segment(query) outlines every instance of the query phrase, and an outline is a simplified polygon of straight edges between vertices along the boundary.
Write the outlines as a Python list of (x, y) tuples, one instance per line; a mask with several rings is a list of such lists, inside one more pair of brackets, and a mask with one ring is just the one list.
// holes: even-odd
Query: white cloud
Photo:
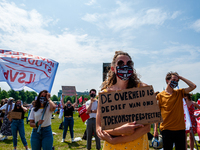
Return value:
[(91, 0), (87, 3), (84, 4), (88, 5), (92, 5), (96, 3), (96, 0)]
[(191, 28), (195, 30), (196, 32), (200, 32), (200, 19), (196, 20), (191, 26)]
[(99, 14), (100, 13), (88, 14), (88, 13), (84, 16), (81, 18), (84, 20), (94, 24), (102, 28), (104, 27), (105, 28), (107, 27), (116, 31), (118, 31), (127, 28), (138, 28), (145, 25), (162, 25), (165, 21), (171, 19), (175, 19), (179, 14), (180, 16), (181, 12), (177, 11), (173, 13), (166, 12), (159, 8), (147, 9), (145, 9), (137, 11), (133, 9), (129, 6), (129, 3), (122, 3), (118, 1), (117, 0), (118, 7), (113, 11), (111, 11), (107, 13)]

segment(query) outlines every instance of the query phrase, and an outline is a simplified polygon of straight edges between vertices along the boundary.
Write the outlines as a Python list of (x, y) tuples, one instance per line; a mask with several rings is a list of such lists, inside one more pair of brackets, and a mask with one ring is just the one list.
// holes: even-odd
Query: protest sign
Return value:
[(62, 93), (65, 95), (71, 96), (75, 96), (76, 95), (76, 91), (75, 86), (62, 86)]
[(12, 110), (9, 114), (9, 118), (12, 119), (21, 119), (22, 113), (23, 112), (12, 112)]
[(24, 87), (25, 86), (29, 86), (27, 87), (31, 88), (37, 92), (39, 92), (42, 90), (47, 90), (50, 94), (54, 80), (58, 65), (58, 62), (55, 61), (50, 59), (38, 56), (25, 53), (21, 52), (18, 52), (10, 50), (4, 50), (0, 49), (0, 82), (7, 82), (12, 89), (16, 91), (21, 91)]
[(161, 113), (155, 96), (154, 91), (152, 86), (145, 86), (147, 87), (134, 88), (113, 92), (100, 93), (99, 96), (100, 114), (101, 121), (101, 125), (103, 130), (108, 129), (112, 129), (120, 126), (129, 122), (133, 122), (135, 121), (139, 124), (148, 124), (162, 121)]
[(83, 122), (85, 122), (88, 118), (89, 120), (89, 115), (85, 112), (87, 112), (86, 107), (84, 104), (83, 106), (78, 109), (78, 112)]

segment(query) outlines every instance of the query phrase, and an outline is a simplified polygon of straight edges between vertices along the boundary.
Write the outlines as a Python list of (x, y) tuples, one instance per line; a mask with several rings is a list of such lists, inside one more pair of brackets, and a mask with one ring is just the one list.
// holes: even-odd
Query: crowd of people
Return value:
[[(187, 133), (190, 133), (190, 148), (194, 149), (194, 138), (192, 133), (197, 133), (197, 125), (196, 120), (200, 115), (196, 116), (194, 114), (195, 107), (200, 110), (199, 105), (191, 100), (190, 92), (197, 87), (194, 83), (175, 72), (168, 72), (165, 78), (166, 84), (165, 90), (156, 93), (156, 98), (158, 102), (163, 120), (160, 124), (159, 128), (162, 135), (163, 143), (163, 150), (172, 150), (175, 143), (175, 150), (186, 150), (187, 146), (187, 140), (186, 142)], [(91, 146), (92, 136), (95, 136), (96, 146), (97, 150), (101, 150), (101, 144), (100, 140), (104, 140), (103, 150), (118, 150), (122, 149), (131, 150), (137, 149), (142, 150), (149, 149), (148, 134), (151, 128), (150, 124), (147, 125), (137, 124), (137, 122), (130, 122), (113, 129), (106, 130), (102, 130), (101, 125), (101, 117), (100, 119), (101, 110), (98, 103), (97, 92), (94, 88), (89, 91), (90, 99), (85, 104), (87, 112), (86, 112), (89, 116), (87, 123), (86, 131), (87, 149), (90, 150)], [(51, 121), (52, 115), (56, 108), (56, 106), (50, 98), (50, 94), (45, 89), (39, 93), (37, 98), (32, 105), (31, 110), (30, 108), (27, 122), (30, 121), (30, 127), (33, 127), (30, 140), (31, 142), (31, 150), (38, 150), (42, 148), (44, 150), (51, 150), (53, 146), (53, 136), (51, 128)], [(133, 66), (134, 64), (129, 54), (122, 51), (116, 51), (112, 61), (111, 66), (106, 79), (102, 84), (100, 93), (104, 93), (122, 90), (131, 88), (144, 87), (149, 85), (140, 80)], [(19, 132), (21, 140), (26, 150), (29, 150), (25, 136), (24, 123), (24, 113), (28, 111), (23, 105), (21, 100), (17, 100), (14, 104), (12, 97), (7, 99), (1, 100), (0, 108), (1, 112), (0, 117), (1, 118), (0, 122), (1, 134), (5, 137), (1, 139), (4, 140), (9, 136), (13, 136), (13, 144), (14, 150), (17, 150), (17, 132)], [(67, 131), (69, 126), (71, 142), (74, 142), (74, 129), (73, 131), (74, 124), (73, 113), (76, 109), (77, 101), (77, 94), (73, 105), (70, 101), (64, 102), (64, 96), (63, 93), (61, 103), (63, 108), (64, 120), (64, 128), (61, 142), (65, 142)], [(183, 107), (183, 99), (185, 100), (188, 107), (192, 125), (191, 130), (186, 131), (185, 128), (184, 112)], [(10, 112), (21, 112), (21, 118), (15, 119), (10, 118)], [(174, 89), (177, 87), (180, 80), (186, 83), (189, 87)], [(158, 123), (155, 123), (154, 132), (154, 137), (158, 137)]]

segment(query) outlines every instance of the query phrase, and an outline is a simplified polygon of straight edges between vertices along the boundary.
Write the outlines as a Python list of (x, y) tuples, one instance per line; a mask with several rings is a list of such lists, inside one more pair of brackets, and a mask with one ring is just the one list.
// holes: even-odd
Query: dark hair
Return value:
[(94, 91), (96, 94), (96, 90), (95, 89), (91, 89), (89, 93), (91, 93), (91, 91)]
[[(117, 78), (116, 75), (111, 69), (111, 67), (108, 73), (107, 79), (103, 82), (101, 86), (101, 90), (105, 89), (112, 86), (113, 84), (114, 86), (117, 82)], [(134, 69), (132, 65), (133, 71), (133, 73), (129, 79), (127, 87), (127, 89), (130, 88), (137, 87), (140, 82), (141, 82), (137, 74), (135, 69)], [(122, 55), (128, 56), (130, 58), (131, 62), (132, 60), (129, 54), (125, 52), (121, 51), (115, 51), (115, 54), (112, 61), (111, 66), (112, 68), (115, 65), (117, 56)]]
[(184, 95), (186, 96), (184, 97), (187, 97), (190, 102), (192, 99), (192, 94), (188, 93)]
[[(22, 105), (21, 100), (17, 100), (15, 103), (15, 105), (13, 111), (20, 110), (16, 108), (18, 107), (16, 106), (17, 102), (20, 102)], [(20, 109), (22, 109), (21, 106)]]
[[(165, 79), (168, 80), (170, 80), (172, 76), (172, 75), (179, 76), (177, 72), (173, 72), (172, 71), (168, 72)], [(166, 82), (167, 84), (167, 81)]]
[[(35, 106), (34, 110), (35, 112), (39, 110), (38, 109), (41, 107), (40, 100), (41, 95), (44, 91), (44, 93), (48, 93), (48, 91), (46, 90), (44, 90), (40, 92), (37, 98), (37, 100), (35, 100), (34, 108)], [(46, 104), (45, 103), (45, 105), (46, 105)]]
[(5, 104), (5, 100), (3, 98), (1, 101), (0, 107), (1, 107)]

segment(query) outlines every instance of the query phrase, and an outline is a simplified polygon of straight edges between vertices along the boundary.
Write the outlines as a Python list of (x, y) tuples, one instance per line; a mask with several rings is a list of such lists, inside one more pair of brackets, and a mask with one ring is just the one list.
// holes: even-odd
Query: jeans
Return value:
[(43, 149), (44, 150), (51, 150), (53, 145), (53, 137), (52, 133), (51, 126), (46, 126), (48, 127), (42, 127), (41, 130), (41, 134), (39, 134), (37, 133), (37, 129), (35, 128), (33, 128), (30, 141), (31, 141), (31, 146), (32, 150), (41, 150), (42, 147)]
[(91, 146), (92, 136), (94, 132), (94, 135), (96, 143), (96, 149), (100, 149), (101, 147), (100, 139), (99, 138), (96, 133), (96, 119), (95, 118), (91, 118), (87, 120), (87, 130), (86, 128), (87, 135), (87, 149), (91, 149)]
[(19, 134), (21, 138), (22, 142), (24, 146), (27, 146), (27, 142), (25, 136), (24, 123), (24, 119), (13, 119), (11, 125), (11, 129), (13, 137), (13, 146), (16, 147), (17, 145), (17, 131), (19, 131)]
[(67, 133), (68, 127), (69, 126), (71, 138), (73, 139), (74, 137), (73, 127), (74, 125), (74, 121), (73, 117), (66, 118), (65, 116), (64, 121), (64, 126), (63, 135), (63, 139), (65, 139)]
[(173, 148), (173, 143), (175, 143), (175, 149), (178, 150), (185, 150), (186, 145), (185, 141), (186, 143), (185, 138), (185, 130), (180, 130), (174, 131), (168, 130), (164, 130), (162, 131), (163, 145), (163, 149), (166, 150), (172, 150)]

